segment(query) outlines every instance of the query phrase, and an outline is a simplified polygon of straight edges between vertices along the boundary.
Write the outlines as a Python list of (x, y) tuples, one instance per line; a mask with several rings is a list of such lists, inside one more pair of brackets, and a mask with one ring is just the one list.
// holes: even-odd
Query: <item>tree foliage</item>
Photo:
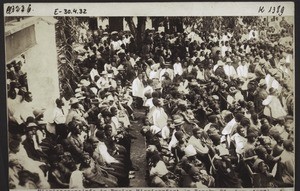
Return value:
[[(74, 50), (72, 46), (74, 42), (76, 43), (79, 41), (77, 31), (77, 26), (79, 26), (78, 19), (75, 17), (56, 17), (58, 21), (56, 25), (56, 36), (57, 54), (59, 55), (58, 62), (58, 69), (60, 88), (60, 94), (67, 99), (74, 93), (74, 83), (78, 80), (78, 76), (76, 72), (75, 63), (75, 54)], [(61, 58), (64, 57), (66, 61), (62, 63)]]

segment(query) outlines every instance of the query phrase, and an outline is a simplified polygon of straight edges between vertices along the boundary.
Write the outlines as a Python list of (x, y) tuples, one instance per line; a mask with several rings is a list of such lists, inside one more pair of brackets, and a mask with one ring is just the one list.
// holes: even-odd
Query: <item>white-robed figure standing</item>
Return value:
[(144, 85), (142, 81), (143, 76), (144, 75), (140, 73), (133, 81), (132, 84), (132, 94), (136, 99), (136, 105), (138, 108), (142, 107), (143, 103), (144, 95)]

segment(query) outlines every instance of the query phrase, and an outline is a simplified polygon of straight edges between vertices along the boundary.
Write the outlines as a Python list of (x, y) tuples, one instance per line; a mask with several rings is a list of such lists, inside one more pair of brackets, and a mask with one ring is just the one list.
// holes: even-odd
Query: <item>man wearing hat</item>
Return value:
[[(178, 131), (182, 131), (183, 130), (182, 125), (184, 124), (184, 120), (182, 116), (176, 115), (174, 115), (173, 120), (173, 124), (175, 128), (172, 135), (171, 140), (169, 143), (168, 148), (170, 150), (175, 147), (178, 141), (179, 140), (175, 137), (175, 133)], [(186, 139), (188, 136), (185, 132), (184, 135)]]
[(117, 84), (115, 80), (114, 81), (114, 77), (112, 73), (110, 73), (107, 75), (107, 79), (108, 87), (116, 88), (117, 86)]
[(164, 79), (167, 74), (168, 76), (172, 81), (173, 79), (173, 69), (172, 71), (170, 62), (167, 62), (161, 65), (162, 69), (161, 68), (159, 80), (161, 83)]
[[(196, 168), (199, 173), (201, 180), (204, 185), (209, 187), (213, 187), (215, 181), (213, 177), (209, 175), (208, 174), (206, 169), (209, 169), (209, 166), (207, 166), (197, 159), (197, 152), (193, 145), (187, 145), (184, 150), (185, 155), (184, 156), (182, 159), (182, 163), (184, 171), (189, 174), (189, 168), (192, 167)], [(191, 177), (184, 177), (183, 180), (183, 186), (188, 186), (190, 185)]]
[(37, 109), (33, 110), (33, 114), (35, 118), (36, 123), (37, 122), (39, 121), (43, 121), (43, 120), (45, 109), (43, 108), (41, 109)]
[(69, 110), (68, 115), (67, 113), (65, 124), (67, 125), (72, 121), (74, 121), (78, 123), (82, 123), (83, 125), (87, 125), (87, 123), (81, 112), (79, 110), (79, 100), (76, 98), (74, 97), (70, 99), (70, 106), (71, 108)]
[(36, 161), (42, 161), (43, 157), (45, 157), (45, 153), (44, 155), (40, 150), (37, 150), (36, 146), (33, 139), (34, 139), (35, 131), (38, 127), (37, 124), (32, 122), (28, 124), (25, 131), (26, 131), (26, 137), (24, 141), (22, 143), (27, 154), (29, 158), (30, 158)]
[(265, 78), (266, 74), (267, 76), (266, 69), (266, 63), (265, 59), (260, 59), (259, 62), (258, 66), (257, 64), (254, 70), (255, 75), (259, 78)]
[(100, 89), (103, 88), (107, 88), (108, 86), (108, 72), (104, 70), (104, 72), (103, 70), (100, 74), (100, 77), (96, 83), (98, 88)]
[(116, 81), (120, 81), (123, 88), (125, 86), (126, 82), (128, 82), (127, 76), (125, 75), (127, 75), (123, 64), (120, 64), (117, 69), (118, 70), (118, 74), (116, 76), (115, 74), (115, 79)]

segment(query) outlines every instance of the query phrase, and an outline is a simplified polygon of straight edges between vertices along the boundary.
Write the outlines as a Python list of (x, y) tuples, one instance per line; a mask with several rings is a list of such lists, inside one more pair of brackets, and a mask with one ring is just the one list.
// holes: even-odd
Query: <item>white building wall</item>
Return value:
[[(152, 21), (149, 16), (148, 18), (147, 16), (146, 23), (146, 29), (152, 29)], [(123, 30), (126, 31), (130, 31), (130, 29), (126, 21), (125, 22), (125, 18), (123, 18)], [(137, 25), (137, 17), (133, 17), (133, 21), (135, 25), (136, 27)]]
[(27, 75), (29, 90), (32, 93), (33, 101), (28, 103), (24, 100), (21, 104), (18, 97), (14, 100), (8, 100), (8, 104), (16, 111), (21, 114), (24, 119), (29, 116), (32, 116), (33, 109), (42, 107), (46, 109), (44, 119), (49, 122), (50, 122), (54, 107), (55, 107), (55, 101), (59, 96), (59, 86), (57, 62), (57, 57), (55, 37), (55, 27), (54, 23), (46, 22), (42, 20), (35, 24), (35, 28), (36, 40), (37, 44), (25, 52), (26, 62), (22, 67), (22, 71), (27, 73)]
[(106, 25), (109, 25), (109, 21), (108, 18), (98, 17), (97, 19), (98, 27), (101, 26), (102, 26), (102, 29), (105, 30), (106, 29)]

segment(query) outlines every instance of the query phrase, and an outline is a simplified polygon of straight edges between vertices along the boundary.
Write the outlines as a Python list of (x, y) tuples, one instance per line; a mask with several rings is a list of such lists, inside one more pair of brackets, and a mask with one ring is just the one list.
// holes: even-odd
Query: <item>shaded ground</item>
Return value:
[(143, 125), (142, 120), (139, 118), (144, 117), (144, 111), (135, 109), (134, 114), (138, 119), (139, 120), (131, 122), (133, 130), (131, 131), (132, 135), (136, 136), (138, 138), (134, 140), (133, 141), (131, 148), (131, 157), (133, 164), (140, 168), (140, 170), (136, 172), (135, 173), (135, 178), (130, 180), (130, 186), (133, 187), (147, 187), (146, 180), (145, 182), (146, 162), (146, 151), (144, 138), (140, 133), (141, 128)]

